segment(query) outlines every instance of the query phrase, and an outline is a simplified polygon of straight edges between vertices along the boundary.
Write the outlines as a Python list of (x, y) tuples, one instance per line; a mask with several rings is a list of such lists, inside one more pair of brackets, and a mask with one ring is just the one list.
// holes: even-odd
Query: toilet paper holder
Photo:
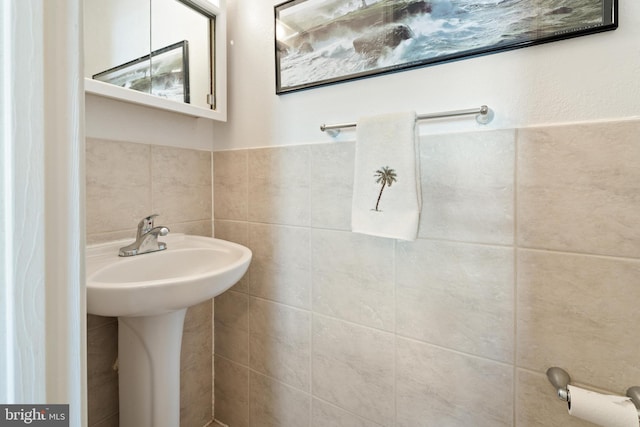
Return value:
[[(568, 386), (571, 381), (569, 374), (564, 369), (557, 367), (550, 367), (546, 373), (547, 377), (553, 386), (556, 388), (558, 397), (563, 401), (570, 402), (571, 398), (568, 390)], [(640, 413), (640, 386), (629, 387), (625, 395), (630, 398)]]

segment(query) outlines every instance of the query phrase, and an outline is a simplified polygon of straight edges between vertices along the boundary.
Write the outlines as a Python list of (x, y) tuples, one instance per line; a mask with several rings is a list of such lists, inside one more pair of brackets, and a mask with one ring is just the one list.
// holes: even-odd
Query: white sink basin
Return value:
[(104, 316), (133, 317), (158, 315), (186, 308), (217, 296), (235, 284), (245, 274), (253, 254), (248, 248), (231, 242), (213, 238), (180, 234), (171, 234), (160, 239), (167, 243), (167, 250), (129, 257), (118, 257), (118, 249), (130, 243), (132, 239), (91, 246), (87, 247), (87, 309), (89, 313)]
[(217, 296), (235, 284), (245, 273), (253, 255), (247, 247), (219, 239), (179, 234), (171, 234), (160, 239), (168, 245), (166, 250), (128, 257), (118, 257), (119, 248), (130, 244), (131, 239), (87, 247), (87, 311), (92, 314), (118, 317), (119, 405), (119, 426), (124, 427), (174, 427), (180, 425), (180, 355), (184, 320), (187, 308)]

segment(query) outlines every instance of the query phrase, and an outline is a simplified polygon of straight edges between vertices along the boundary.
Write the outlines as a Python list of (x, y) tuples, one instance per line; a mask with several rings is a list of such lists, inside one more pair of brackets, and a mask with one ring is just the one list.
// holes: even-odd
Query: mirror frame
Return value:
[(212, 60), (213, 67), (212, 72), (212, 77), (215, 87), (214, 93), (216, 98), (216, 109), (209, 109), (162, 98), (149, 94), (113, 85), (89, 78), (85, 78), (84, 83), (85, 93), (96, 95), (117, 100), (173, 112), (195, 117), (223, 121), (227, 120), (227, 70), (226, 58), (227, 54), (226, 39), (227, 28), (226, 17), (226, 5), (225, 0), (218, 0), (219, 6), (205, 0), (179, 0), (187, 5), (196, 9), (201, 9), (215, 16), (214, 53)]

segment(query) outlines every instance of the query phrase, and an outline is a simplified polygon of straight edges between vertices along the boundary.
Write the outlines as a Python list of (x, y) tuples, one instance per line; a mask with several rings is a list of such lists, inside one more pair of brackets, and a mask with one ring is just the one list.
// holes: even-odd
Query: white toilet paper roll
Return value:
[(601, 394), (570, 385), (568, 387), (570, 397), (569, 414), (576, 417), (604, 427), (640, 427), (638, 411), (630, 398), (621, 396), (609, 395)]

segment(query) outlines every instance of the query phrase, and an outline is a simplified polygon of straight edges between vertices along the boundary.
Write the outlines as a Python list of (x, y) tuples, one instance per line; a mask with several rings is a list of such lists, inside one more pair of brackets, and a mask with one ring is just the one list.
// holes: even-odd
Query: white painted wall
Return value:
[(138, 105), (91, 94), (86, 94), (86, 127), (85, 132), (87, 137), (175, 147), (209, 151), (213, 149), (214, 136), (213, 131), (213, 121), (209, 119), (191, 117), (186, 115)]
[[(550, 124), (639, 117), (640, 110), (640, 1), (619, 1), (619, 27), (616, 31), (593, 35), (512, 51), (386, 75), (283, 95), (275, 96), (275, 69), (273, 39), (273, 7), (280, 0), (228, 0), (229, 74), (229, 107), (228, 122), (215, 124), (216, 137), (214, 150), (331, 141), (329, 136), (319, 131), (321, 123), (351, 122), (364, 115), (406, 110), (413, 110), (422, 113), (471, 108), (486, 104), (496, 112), (496, 119), (487, 129), (522, 127)], [(473, 119), (424, 122), (420, 127), (422, 134), (470, 130), (481, 128)], [(338, 139), (354, 139), (354, 133), (346, 130)]]

